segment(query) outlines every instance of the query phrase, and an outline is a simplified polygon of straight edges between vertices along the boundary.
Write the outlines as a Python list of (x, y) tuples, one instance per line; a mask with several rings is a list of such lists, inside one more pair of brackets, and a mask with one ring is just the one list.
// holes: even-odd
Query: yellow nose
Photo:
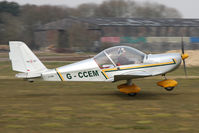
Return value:
[(187, 54), (182, 54), (181, 56), (183, 60), (189, 57), (189, 55)]

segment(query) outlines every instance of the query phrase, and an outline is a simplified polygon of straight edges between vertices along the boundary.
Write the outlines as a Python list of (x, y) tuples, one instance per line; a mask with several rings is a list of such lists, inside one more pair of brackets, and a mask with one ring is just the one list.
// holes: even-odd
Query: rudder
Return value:
[(18, 41), (10, 41), (9, 44), (10, 50), (9, 57), (11, 61), (12, 65), (12, 69), (15, 71), (27, 73), (32, 73), (36, 72), (37, 73), (42, 72), (48, 69), (43, 65), (43, 64), (35, 55), (27, 46), (25, 43)]

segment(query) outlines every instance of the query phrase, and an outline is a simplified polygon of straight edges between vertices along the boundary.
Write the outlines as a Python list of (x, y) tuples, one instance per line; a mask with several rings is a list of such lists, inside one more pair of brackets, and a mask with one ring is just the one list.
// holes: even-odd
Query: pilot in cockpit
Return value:
[(127, 56), (126, 51), (124, 48), (120, 48), (119, 50), (118, 48), (118, 61), (116, 65), (118, 66), (123, 65), (132, 64), (135, 62), (130, 61)]

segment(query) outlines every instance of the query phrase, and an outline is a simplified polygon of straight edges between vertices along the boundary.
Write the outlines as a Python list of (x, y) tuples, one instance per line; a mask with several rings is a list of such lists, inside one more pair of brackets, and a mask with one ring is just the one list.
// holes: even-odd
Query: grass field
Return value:
[[(135, 97), (130, 97), (119, 92), (115, 87), (123, 82), (111, 83), (81, 82), (45, 82), (39, 81), (32, 83), (26, 82), (22, 80), (13, 78), (15, 73), (11, 71), (10, 64), (9, 62), (0, 62), (0, 133), (67, 133), (91, 133), (95, 132), (116, 133), (152, 133), (156, 132), (165, 133), (198, 133), (199, 115), (199, 93), (198, 78), (192, 78), (184, 79), (183, 69), (181, 68), (168, 75), (172, 77), (179, 76), (180, 78), (175, 79), (180, 83), (173, 92), (168, 92), (156, 85), (156, 83), (162, 79), (162, 77), (141, 79), (134, 80), (136, 84), (142, 88), (141, 92)], [(187, 69), (190, 76), (199, 76), (199, 67), (195, 67)], [(66, 64), (63, 62), (49, 62), (44, 64), (51, 68)]]

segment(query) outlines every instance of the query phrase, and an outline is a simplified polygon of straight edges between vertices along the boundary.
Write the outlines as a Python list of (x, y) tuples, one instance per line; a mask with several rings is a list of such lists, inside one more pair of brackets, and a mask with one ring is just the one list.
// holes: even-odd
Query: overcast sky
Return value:
[[(199, 0), (133, 0), (136, 1), (140, 1), (138, 2), (146, 1), (155, 2), (166, 5), (167, 6), (176, 8), (177, 10), (181, 12), (184, 18), (199, 18)], [(85, 3), (91, 2), (96, 3), (101, 3), (105, 0), (6, 0), (9, 1), (14, 1), (20, 4), (31, 4), (42, 5), (46, 4), (55, 5), (65, 5), (71, 7), (75, 7), (80, 4)], [(0, 1), (4, 1), (5, 0), (0, 0)]]

